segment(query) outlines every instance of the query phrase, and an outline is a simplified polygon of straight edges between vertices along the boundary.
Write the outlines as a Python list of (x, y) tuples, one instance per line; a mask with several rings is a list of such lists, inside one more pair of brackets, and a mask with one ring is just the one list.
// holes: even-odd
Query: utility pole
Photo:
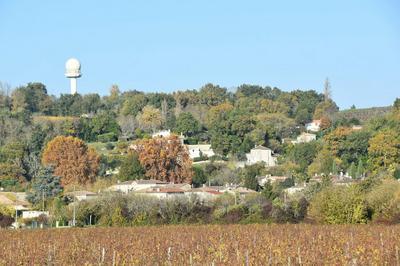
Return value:
[(18, 224), (17, 219), (18, 211), (16, 207), (15, 212), (16, 210), (15, 215), (15, 222), (16, 230), (18, 228)]
[(44, 189), (42, 189), (42, 209), (43, 213), (45, 209), (44, 194)]
[(76, 204), (75, 199), (75, 186), (74, 186), (73, 201), (73, 227), (75, 227), (76, 221), (76, 206), (75, 202)]

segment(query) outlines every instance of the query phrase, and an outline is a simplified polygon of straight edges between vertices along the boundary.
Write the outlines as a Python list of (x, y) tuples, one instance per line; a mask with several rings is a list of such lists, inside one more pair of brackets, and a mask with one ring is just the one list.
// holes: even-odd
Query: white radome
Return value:
[(79, 61), (75, 58), (71, 58), (69, 59), (68, 59), (65, 65), (66, 71), (65, 75), (66, 77), (77, 78), (81, 76), (81, 65)]

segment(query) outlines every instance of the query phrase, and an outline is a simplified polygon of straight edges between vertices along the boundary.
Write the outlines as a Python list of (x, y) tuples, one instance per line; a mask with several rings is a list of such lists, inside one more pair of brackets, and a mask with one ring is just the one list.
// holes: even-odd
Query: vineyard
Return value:
[(0, 231), (0, 265), (277, 265), (400, 265), (400, 226), (349, 226), (283, 225), (213, 225), (207, 226), (174, 226), (117, 228), (65, 229)]

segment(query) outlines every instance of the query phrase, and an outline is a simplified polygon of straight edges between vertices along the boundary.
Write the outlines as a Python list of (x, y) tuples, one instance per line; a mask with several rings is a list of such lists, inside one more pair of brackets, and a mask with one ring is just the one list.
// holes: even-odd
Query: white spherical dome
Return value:
[(71, 58), (69, 59), (68, 59), (65, 65), (66, 70), (66, 74), (64, 74), (68, 77), (80, 77), (81, 73), (80, 74), (81, 65), (79, 61), (75, 58)]

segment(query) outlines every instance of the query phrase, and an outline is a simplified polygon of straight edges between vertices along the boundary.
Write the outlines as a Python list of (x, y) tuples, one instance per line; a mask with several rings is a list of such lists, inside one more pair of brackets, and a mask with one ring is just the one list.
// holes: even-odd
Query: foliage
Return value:
[(201, 129), (200, 126), (199, 122), (195, 119), (191, 113), (187, 112), (183, 112), (178, 115), (176, 122), (175, 131), (175, 132), (185, 134), (183, 135), (188, 136), (190, 137), (197, 134)]
[(27, 193), (27, 200), (33, 204), (37, 204), (45, 199), (52, 198), (56, 196), (62, 192), (62, 188), (60, 180), (60, 177), (53, 175), (53, 171), (50, 167), (46, 167), (41, 169), (37, 177), (33, 181), (32, 190)]
[(372, 221), (377, 222), (394, 223), (398, 223), (400, 220), (400, 184), (396, 180), (392, 180), (384, 180), (381, 184), (377, 186), (369, 192), (366, 196), (368, 207), (372, 215)]
[(90, 148), (81, 140), (77, 138), (59, 136), (50, 141), (43, 152), (42, 161), (45, 165), (49, 165), (53, 167), (55, 176), (61, 176), (61, 182), (63, 186), (73, 184), (84, 184), (93, 182), (95, 180), (99, 165), (100, 158), (94, 150)]
[(261, 164), (252, 164), (254, 165), (246, 166), (240, 171), (239, 175), (241, 179), (244, 186), (245, 187), (254, 190), (259, 190), (258, 179), (257, 181), (257, 176), (262, 175), (264, 170), (264, 166)]
[(149, 178), (178, 183), (185, 182), (190, 183), (193, 175), (191, 164), (191, 162), (187, 148), (181, 144), (180, 140), (177, 136), (173, 135), (165, 139), (161, 137), (152, 139), (145, 139), (135, 142), (135, 150), (139, 156), (139, 160), (145, 171), (145, 175)]
[(14, 221), (15, 221), (13, 217), (9, 215), (5, 215), (0, 213), (0, 228), (7, 228), (11, 226)]
[(195, 187), (199, 187), (206, 183), (207, 181), (207, 177), (203, 169), (195, 166), (194, 168), (193, 166), (193, 172), (192, 185)]
[(142, 112), (137, 115), (137, 120), (144, 130), (150, 130), (154, 131), (162, 125), (163, 121), (162, 115), (159, 109), (154, 108), (153, 106), (148, 105), (143, 108)]
[(345, 187), (333, 186), (335, 187), (327, 187), (320, 192), (311, 200), (309, 214), (310, 212), (310, 217), (321, 223), (333, 224), (358, 223), (366, 223), (368, 219), (367, 209), (367, 205), (363, 196), (355, 186)]
[(381, 131), (369, 140), (369, 146), (368, 151), (370, 167), (376, 174), (379, 171), (385, 170), (393, 173), (398, 165), (400, 164), (400, 135), (395, 130), (388, 129)]
[(123, 103), (121, 111), (122, 114), (126, 116), (128, 115), (132, 115), (134, 116), (138, 115), (141, 110), (146, 106), (147, 102), (147, 100), (144, 94), (140, 93), (139, 93), (128, 97)]
[(128, 154), (123, 160), (121, 164), (118, 176), (118, 179), (121, 181), (134, 180), (139, 179), (143, 179), (144, 177), (145, 172), (143, 168), (140, 163), (138, 156), (136, 152), (129, 152)]

